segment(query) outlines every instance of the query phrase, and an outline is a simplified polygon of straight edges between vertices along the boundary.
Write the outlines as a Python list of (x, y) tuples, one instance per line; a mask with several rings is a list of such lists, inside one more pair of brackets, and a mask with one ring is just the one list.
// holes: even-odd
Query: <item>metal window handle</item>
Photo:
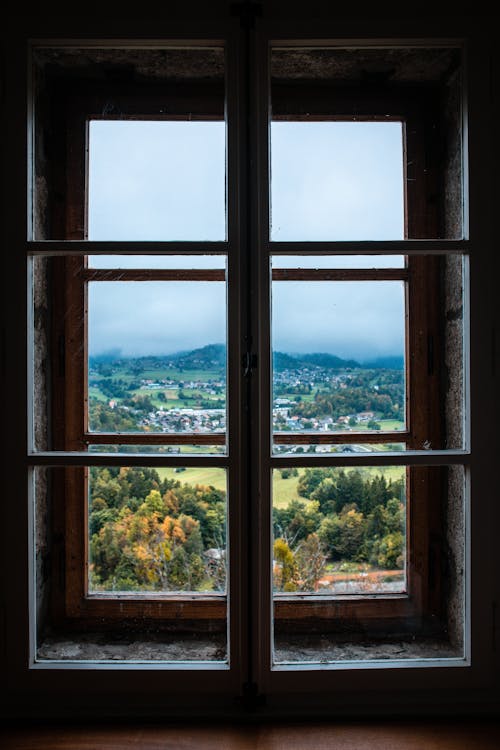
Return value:
[(250, 352), (246, 352), (243, 356), (242, 361), (243, 373), (243, 377), (247, 378), (251, 376), (253, 370), (257, 365), (257, 355)]

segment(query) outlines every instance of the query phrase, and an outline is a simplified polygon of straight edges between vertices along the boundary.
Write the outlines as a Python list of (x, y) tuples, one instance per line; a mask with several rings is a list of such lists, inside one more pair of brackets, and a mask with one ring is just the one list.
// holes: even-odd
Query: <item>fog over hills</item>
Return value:
[[(90, 357), (90, 364), (136, 360), (146, 365), (170, 364), (181, 369), (200, 369), (218, 367), (224, 367), (226, 363), (226, 347), (222, 344), (211, 344), (189, 351), (183, 351), (170, 354), (133, 357), (127, 356), (123, 358), (119, 349), (110, 350), (99, 355)], [(303, 354), (292, 354), (281, 352), (273, 352), (273, 366), (276, 372), (285, 370), (309, 368), (320, 368), (337, 370), (361, 368), (368, 369), (404, 369), (404, 356), (388, 356), (362, 361), (342, 358), (330, 353), (318, 352)]]

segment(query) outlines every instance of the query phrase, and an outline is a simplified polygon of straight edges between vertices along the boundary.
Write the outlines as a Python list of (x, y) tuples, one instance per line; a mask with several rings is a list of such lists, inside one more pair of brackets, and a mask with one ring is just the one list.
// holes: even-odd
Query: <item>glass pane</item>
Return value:
[[(228, 664), (227, 617), (226, 523), (227, 507), (225, 470), (221, 468), (175, 470), (171, 468), (91, 467), (83, 469), (36, 468), (32, 477), (35, 502), (36, 554), (36, 661), (94, 662), (206, 662)], [(75, 612), (81, 612), (84, 618), (79, 627)]]
[(271, 136), (270, 237), (271, 241), (337, 241), (463, 238), (463, 158), (461, 49), (448, 46), (443, 48), (381, 47), (357, 48), (300, 47), (286, 48), (281, 46), (270, 51), (270, 102)]
[(89, 198), (88, 239), (96, 240), (224, 240), (226, 235), (225, 220), (225, 122), (181, 121), (123, 121), (115, 120), (91, 120), (89, 127)]
[(226, 424), (226, 337), (225, 284), (220, 282), (117, 282), (89, 282), (89, 347), (88, 370), (89, 424), (90, 431), (103, 432), (224, 433)]
[(374, 453), (388, 451), (395, 452), (400, 452), (406, 450), (406, 444), (394, 442), (376, 443), (332, 443), (313, 443), (318, 433), (306, 433), (310, 441), (300, 444), (286, 441), (282, 441), (282, 436), (279, 437), (275, 436), (274, 448), (273, 453), (276, 455), (289, 455), (306, 453), (311, 454), (354, 453)]
[(273, 122), (271, 128), (271, 241), (402, 240), (404, 236), (404, 203), (403, 132), (401, 122)]
[(398, 255), (352, 255), (328, 255), (322, 256), (314, 255), (310, 257), (302, 255), (296, 256), (274, 255), (272, 262), (273, 268), (282, 268), (305, 269), (324, 268), (328, 269), (345, 268), (373, 269), (388, 268), (402, 268), (406, 265), (404, 256)]
[(94, 444), (87, 446), (90, 453), (116, 453), (135, 454), (190, 455), (197, 455), (216, 454), (223, 455), (227, 452), (225, 444), (201, 444), (197, 445), (177, 444), (113, 444)]
[(219, 468), (185, 468), (92, 467), (89, 471), (88, 497), (89, 551), (89, 593), (134, 591), (145, 594), (151, 592), (226, 592), (226, 471)]
[(334, 596), (342, 594), (403, 593), (406, 589), (406, 472), (404, 467), (374, 467), (354, 469), (320, 468), (294, 468), (277, 469), (273, 471), (273, 510), (274, 550), (273, 577), (275, 592), (318, 592)]
[(45, 45), (34, 50), (33, 58), (36, 89), (34, 96), (36, 140), (35, 154), (35, 239), (181, 241), (224, 241), (226, 237), (225, 52), (223, 47), (172, 48), (70, 47)]
[(301, 467), (296, 466), (272, 470), (273, 516), (274, 662), (276, 666), (297, 663), (330, 663), (352, 661), (462, 657), (464, 648), (465, 576), (464, 541), (465, 477), (463, 467)]
[(393, 432), (405, 430), (405, 283), (396, 281), (343, 282), (275, 281), (272, 286), (273, 406), (273, 426), (275, 432), (338, 432), (353, 433)]

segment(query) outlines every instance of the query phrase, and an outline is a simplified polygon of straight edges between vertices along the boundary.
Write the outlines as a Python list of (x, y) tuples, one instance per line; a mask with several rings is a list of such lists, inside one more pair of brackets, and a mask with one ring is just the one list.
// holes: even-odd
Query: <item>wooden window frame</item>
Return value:
[[(54, 587), (53, 608), (55, 621), (79, 628), (99, 622), (99, 628), (114, 627), (120, 622), (147, 624), (168, 620), (201, 627), (204, 620), (223, 624), (227, 616), (226, 595), (117, 595), (113, 597), (87, 594), (87, 539), (85, 469), (68, 468), (57, 471), (53, 531), (55, 543), (54, 576), (61, 584)], [(291, 629), (335, 622), (347, 627), (362, 620), (374, 628), (403, 625), (416, 632), (442, 618), (439, 568), (430, 564), (440, 550), (432, 549), (443, 530), (435, 481), (426, 468), (407, 468), (407, 570), (408, 594), (337, 597), (302, 595), (278, 596), (275, 600), (275, 620)], [(81, 256), (54, 260), (53, 341), (58, 342), (53, 365), (52, 408), (55, 450), (85, 451), (91, 439), (95, 444), (223, 442), (224, 436), (160, 435), (90, 435), (85, 431), (86, 357), (85, 312), (87, 308), (86, 283), (91, 280), (223, 280), (224, 271), (126, 269), (116, 271), (89, 269)], [(332, 280), (400, 279), (407, 284), (407, 431), (370, 435), (370, 442), (391, 441), (406, 442), (409, 449), (421, 449), (428, 440), (435, 448), (441, 442), (439, 356), (430, 367), (430, 343), (439, 351), (440, 333), (439, 304), (434, 290), (439, 289), (440, 258), (408, 256), (406, 268), (374, 270), (324, 269), (297, 273), (290, 269), (275, 270), (272, 277)], [(439, 213), (436, 201), (429, 199), (439, 179), (432, 156), (433, 143), (424, 143), (422, 132), (428, 133), (434, 107), (427, 92), (406, 86), (395, 95), (373, 88), (368, 92), (342, 90), (342, 97), (332, 97), (332, 92), (306, 84), (307, 97), (301, 100), (304, 110), (287, 116), (288, 92), (284, 90), (282, 112), (278, 106), (272, 116), (281, 119), (330, 119), (403, 120), (406, 124), (407, 172), (406, 234), (414, 240), (439, 236)], [(58, 111), (66, 136), (59, 148), (59, 160), (53, 180), (66, 200), (54, 204), (52, 217), (54, 239), (81, 240), (86, 238), (86, 208), (85, 191), (87, 121), (96, 117), (110, 91), (93, 89), (63, 94)], [(126, 85), (118, 96), (121, 112), (119, 119), (183, 119), (194, 114), (202, 119), (221, 119), (204, 87), (197, 89), (165, 118), (160, 112), (164, 99)], [(360, 435), (278, 435), (279, 441), (309, 444), (359, 441)], [(306, 243), (305, 253), (314, 252), (314, 243)], [(299, 101), (294, 93), (293, 106)], [(420, 408), (423, 399), (428, 408)]]

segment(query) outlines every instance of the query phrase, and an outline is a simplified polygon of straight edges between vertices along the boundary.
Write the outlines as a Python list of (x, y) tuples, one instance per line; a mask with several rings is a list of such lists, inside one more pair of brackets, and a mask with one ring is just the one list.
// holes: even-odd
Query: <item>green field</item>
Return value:
[[(198, 369), (182, 370), (178, 368), (170, 368), (166, 367), (145, 369), (133, 375), (127, 367), (115, 367), (111, 376), (111, 380), (121, 380), (128, 385), (132, 381), (151, 380), (155, 382), (162, 380), (169, 380), (177, 382), (188, 383), (192, 381), (205, 382), (210, 380), (221, 381), (224, 377), (224, 371), (220, 369)], [(184, 388), (184, 393), (188, 398), (182, 400), (178, 398), (178, 388), (152, 389), (138, 387), (128, 392), (127, 396), (132, 398), (137, 396), (141, 397), (148, 396), (156, 409), (194, 408), (197, 401), (214, 401), (214, 408), (223, 408), (219, 401), (225, 397), (224, 389), (215, 396), (198, 389), (192, 389)], [(107, 402), (111, 399), (99, 389), (99, 383), (101, 376), (92, 374), (89, 389), (89, 397), (102, 402)], [(165, 394), (166, 402), (159, 399), (159, 393)], [(121, 404), (121, 397), (117, 402)]]
[(94, 399), (100, 402), (106, 403), (109, 401), (109, 397), (105, 396), (97, 386), (89, 386), (88, 392), (89, 398)]
[(124, 376), (125, 370), (118, 369), (112, 376), (116, 378), (122, 377), (132, 379), (148, 379), (156, 381), (164, 379), (183, 382), (194, 381), (220, 380), (224, 375), (224, 371), (222, 368), (206, 369), (189, 369), (183, 370), (176, 368), (154, 368), (150, 369), (145, 369), (136, 375), (132, 376)]
[[(167, 478), (194, 485), (197, 484), (214, 487), (221, 490), (226, 490), (226, 479), (225, 470), (221, 468), (199, 467), (190, 467), (181, 472), (176, 472), (174, 467), (156, 468), (161, 478)], [(299, 467), (298, 475), (283, 479), (280, 470), (275, 470), (273, 474), (273, 505), (277, 508), (285, 508), (292, 500), (307, 501), (297, 493), (298, 482), (305, 469)], [(400, 479), (405, 470), (404, 467), (388, 467), (362, 467), (362, 473), (374, 476), (381, 473), (387, 481)], [(355, 468), (350, 468), (346, 471), (351, 471)]]
[[(299, 500), (306, 503), (306, 499), (300, 496), (297, 491), (297, 486), (301, 475), (304, 473), (305, 469), (299, 467), (297, 476), (292, 476), (283, 480), (280, 469), (273, 471), (273, 506), (277, 508), (284, 508), (293, 500)], [(382, 467), (375, 467), (360, 467), (359, 470), (364, 475), (374, 476), (379, 475), (385, 476), (386, 482), (399, 480), (405, 474), (405, 467), (392, 466)], [(346, 468), (347, 472), (355, 470), (355, 467)]]
[(273, 499), (273, 506), (277, 508), (284, 508), (293, 500), (299, 500), (304, 502), (304, 498), (299, 496), (297, 492), (297, 485), (301, 475), (305, 472), (301, 467), (298, 471), (298, 476), (291, 476), (286, 479), (282, 478), (280, 469), (273, 472), (273, 483), (272, 487)]
[[(398, 420), (385, 419), (378, 419), (374, 420), (380, 425), (382, 431), (399, 431), (404, 430), (404, 423)], [(367, 431), (368, 429), (365, 423), (359, 423), (355, 425), (354, 431)]]
[(161, 467), (156, 469), (161, 478), (175, 479), (180, 482), (194, 485), (198, 484), (206, 486), (212, 486), (220, 490), (226, 490), (226, 474), (225, 470), (221, 468), (201, 467), (189, 467), (184, 471), (180, 472), (176, 472), (174, 467)]

